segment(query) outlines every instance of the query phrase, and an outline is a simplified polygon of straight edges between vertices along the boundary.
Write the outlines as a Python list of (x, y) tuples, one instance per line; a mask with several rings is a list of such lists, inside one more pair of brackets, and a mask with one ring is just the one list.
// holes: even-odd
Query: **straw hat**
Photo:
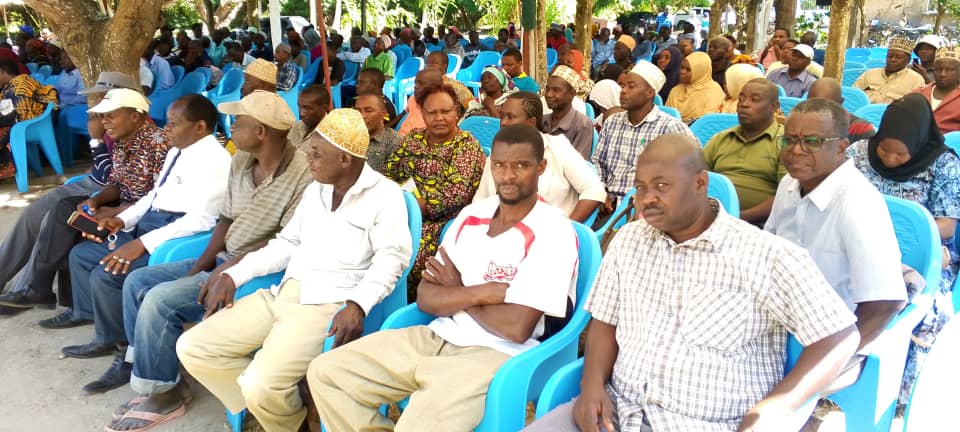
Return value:
[(336, 109), (326, 114), (314, 131), (333, 145), (354, 156), (366, 159), (367, 150), (369, 145), (369, 135), (362, 116), (356, 109)]
[(271, 128), (283, 131), (289, 130), (294, 126), (296, 119), (286, 102), (277, 93), (260, 90), (256, 90), (239, 101), (221, 103), (216, 107), (221, 113), (229, 115), (244, 115), (252, 117), (261, 123)]
[(276, 85), (277, 79), (277, 67), (272, 63), (262, 59), (256, 59), (248, 65), (244, 71), (244, 73), (268, 83)]

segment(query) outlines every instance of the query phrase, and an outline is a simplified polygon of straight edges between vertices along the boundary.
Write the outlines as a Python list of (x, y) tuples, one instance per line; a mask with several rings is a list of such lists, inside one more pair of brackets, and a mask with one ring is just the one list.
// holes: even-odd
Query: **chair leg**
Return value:
[(242, 432), (243, 422), (245, 418), (247, 413), (246, 408), (238, 413), (233, 413), (228, 410), (225, 410), (227, 422), (231, 431), (232, 432)]
[(52, 168), (57, 175), (63, 175), (64, 171), (54, 132), (51, 127), (42, 130), (40, 137), (40, 146)]
[(40, 159), (39, 152), (38, 143), (31, 143), (30, 141), (26, 142), (26, 147), (28, 160), (28, 164), (37, 176), (43, 176), (43, 170), (42, 163)]
[(28, 166), (26, 150), (26, 143), (22, 141), (18, 142), (11, 140), (10, 144), (14, 163), (16, 170), (15, 177), (17, 188), (20, 193), (25, 193), (28, 189)]

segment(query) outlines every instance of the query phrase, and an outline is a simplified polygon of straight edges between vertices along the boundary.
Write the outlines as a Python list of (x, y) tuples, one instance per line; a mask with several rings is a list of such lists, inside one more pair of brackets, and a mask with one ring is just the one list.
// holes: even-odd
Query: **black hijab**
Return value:
[[(871, 167), (884, 178), (899, 182), (906, 181), (929, 167), (945, 152), (952, 151), (944, 143), (944, 138), (933, 116), (931, 107), (924, 96), (918, 93), (911, 93), (891, 103), (887, 108), (882, 118), (878, 132), (868, 142), (868, 156)], [(893, 138), (902, 141), (908, 149), (911, 159), (903, 165), (891, 169), (884, 165), (877, 154), (878, 143), (886, 138)]]
[(675, 86), (679, 84), (680, 79), (679, 75), (680, 71), (680, 65), (683, 59), (683, 55), (676, 46), (671, 46), (664, 49), (663, 51), (669, 51), (671, 56), (671, 60), (663, 72), (666, 78), (665, 82), (659, 93), (663, 101), (666, 101), (670, 92)]

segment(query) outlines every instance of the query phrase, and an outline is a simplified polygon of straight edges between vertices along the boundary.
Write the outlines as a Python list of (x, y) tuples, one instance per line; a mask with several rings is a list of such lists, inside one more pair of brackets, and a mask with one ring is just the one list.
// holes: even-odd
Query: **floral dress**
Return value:
[(411, 302), (415, 300), (416, 289), (424, 269), (426, 259), (435, 255), (439, 244), (439, 235), (445, 224), (454, 218), (467, 204), (471, 203), (480, 182), (486, 158), (478, 142), (469, 132), (461, 131), (450, 140), (440, 144), (428, 144), (425, 135), (425, 129), (415, 129), (402, 139), (398, 147), (387, 159), (384, 175), (400, 184), (411, 178), (425, 203), (420, 249), (410, 276), (408, 288), (410, 292), (408, 298)]
[[(960, 219), (960, 159), (952, 152), (945, 152), (925, 170), (907, 181), (899, 182), (882, 177), (872, 169), (869, 162), (867, 150), (868, 141), (864, 139), (851, 148), (850, 154), (859, 170), (881, 193), (912, 201), (924, 206), (936, 218), (947, 218)], [(947, 241), (946, 246), (951, 249), (950, 262), (942, 271), (940, 283), (935, 293), (933, 308), (914, 329), (904, 376), (902, 383), (899, 403), (903, 406), (907, 403), (919, 370), (937, 335), (953, 314), (952, 291), (960, 259)]]

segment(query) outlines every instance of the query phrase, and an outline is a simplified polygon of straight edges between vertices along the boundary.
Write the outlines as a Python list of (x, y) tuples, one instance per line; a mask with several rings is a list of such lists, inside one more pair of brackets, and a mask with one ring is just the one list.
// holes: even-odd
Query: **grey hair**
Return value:
[(849, 119), (847, 111), (839, 104), (831, 100), (820, 98), (814, 98), (802, 102), (794, 107), (791, 113), (810, 113), (825, 114), (829, 116), (833, 127), (833, 132), (834, 136), (846, 139), (849, 135)]

